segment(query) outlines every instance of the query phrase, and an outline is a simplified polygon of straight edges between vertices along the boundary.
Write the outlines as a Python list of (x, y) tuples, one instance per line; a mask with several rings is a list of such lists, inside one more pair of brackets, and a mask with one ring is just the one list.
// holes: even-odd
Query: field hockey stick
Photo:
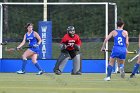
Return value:
[(128, 54), (137, 54), (137, 50), (133, 50), (135, 51), (128, 51)]
[(113, 52), (110, 50), (101, 50), (104, 52)]
[(31, 48), (33, 47), (22, 47), (18, 49), (16, 48), (9, 48), (5, 47), (5, 51), (9, 52), (14, 51), (25, 49)]
[(136, 55), (132, 58), (130, 59), (128, 59), (129, 64), (130, 63), (138, 57), (140, 53)]
[(0, 43), (0, 45), (7, 45), (7, 41), (6, 41), (2, 43)]
[[(131, 54), (137, 54), (137, 51), (135, 50), (133, 51), (129, 51), (126, 53)], [(103, 50), (101, 51), (108, 52), (113, 52), (110, 50)]]

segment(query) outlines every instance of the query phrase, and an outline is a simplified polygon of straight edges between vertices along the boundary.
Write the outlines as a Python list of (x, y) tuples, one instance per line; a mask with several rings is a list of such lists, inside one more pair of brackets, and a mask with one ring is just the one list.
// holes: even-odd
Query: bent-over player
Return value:
[(61, 51), (61, 53), (55, 65), (54, 69), (54, 73), (58, 75), (60, 75), (62, 72), (65, 65), (70, 58), (73, 59), (73, 66), (72, 73), (70, 74), (75, 75), (81, 75), (80, 68), (80, 56), (79, 49), (80, 51), (81, 42), (80, 38), (76, 33), (75, 35), (75, 30), (74, 26), (68, 26), (67, 30), (67, 34), (65, 34), (61, 41), (60, 45)]

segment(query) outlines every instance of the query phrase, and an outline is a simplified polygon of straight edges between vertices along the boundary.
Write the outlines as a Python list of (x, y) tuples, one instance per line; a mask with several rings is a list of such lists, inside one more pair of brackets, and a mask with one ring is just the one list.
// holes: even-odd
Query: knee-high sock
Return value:
[(120, 70), (120, 72), (123, 71), (124, 73), (124, 64), (120, 64), (120, 68), (119, 66)]
[(24, 71), (25, 71), (26, 63), (27, 65), (27, 60), (23, 60), (22, 65), (22, 66), (21, 70)]
[(34, 64), (36, 68), (40, 71), (42, 70), (39, 64), (37, 63)]
[(124, 68), (124, 64), (120, 64), (120, 68)]
[(138, 70), (140, 64), (136, 63), (134, 66), (132, 73), (134, 75)]
[(111, 75), (113, 67), (110, 65), (108, 65), (107, 70), (107, 77), (111, 77)]

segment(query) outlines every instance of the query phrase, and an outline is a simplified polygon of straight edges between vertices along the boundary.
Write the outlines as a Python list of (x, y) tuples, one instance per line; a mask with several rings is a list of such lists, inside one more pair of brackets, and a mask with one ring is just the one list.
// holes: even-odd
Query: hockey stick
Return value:
[[(126, 52), (129, 54), (137, 54), (137, 51), (135, 50), (130, 52), (131, 51)], [(108, 52), (113, 52), (110, 50), (103, 50), (101, 51)]]
[(19, 49), (15, 48), (9, 48), (5, 47), (5, 51), (9, 52), (14, 51), (16, 51), (24, 49), (33, 48), (31, 47), (23, 47)]
[(101, 50), (104, 52), (113, 52), (110, 50)]
[(129, 64), (130, 63), (138, 57), (140, 53), (136, 55), (132, 58), (130, 59), (128, 59)]
[(7, 41), (6, 41), (2, 43), (0, 43), (0, 45), (7, 45)]
[(128, 54), (137, 54), (137, 50), (133, 50), (135, 51), (128, 51)]

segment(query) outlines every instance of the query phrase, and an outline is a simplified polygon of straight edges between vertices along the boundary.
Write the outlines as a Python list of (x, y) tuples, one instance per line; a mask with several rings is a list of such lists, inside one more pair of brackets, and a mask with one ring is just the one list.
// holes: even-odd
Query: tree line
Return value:
[[(53, 24), (52, 27), (53, 38), (61, 38), (66, 32), (66, 27), (70, 25), (74, 25), (76, 29), (76, 33), (80, 34), (81, 38), (85, 38), (104, 37), (105, 33), (105, 7), (103, 6), (91, 5), (87, 6), (81, 5), (76, 6), (70, 5), (69, 6), (63, 5), (58, 6), (52, 5), (48, 5), (48, 10), (47, 8), (48, 16), (47, 14), (48, 21), (52, 21)], [(3, 37), (6, 38), (22, 38), (23, 34), (26, 32), (24, 26), (26, 23), (30, 22), (34, 23), (34, 28), (37, 32), (38, 28), (38, 22), (43, 20), (43, 6), (33, 6), (23, 5), (25, 6), (17, 5), (4, 5), (3, 8)], [(117, 4), (118, 8), (118, 18), (121, 18), (125, 23), (125, 29), (128, 30), (130, 36), (133, 37), (138, 37), (138, 36), (140, 29), (140, 19), (139, 21), (140, 13), (140, 1), (138, 0), (48, 0), (48, 2), (113, 2)], [(114, 28), (114, 16), (113, 11), (114, 13), (114, 9), (111, 5), (111, 7), (109, 7), (109, 31), (113, 30)], [(43, 2), (43, 0), (1, 0), (0, 2)]]

